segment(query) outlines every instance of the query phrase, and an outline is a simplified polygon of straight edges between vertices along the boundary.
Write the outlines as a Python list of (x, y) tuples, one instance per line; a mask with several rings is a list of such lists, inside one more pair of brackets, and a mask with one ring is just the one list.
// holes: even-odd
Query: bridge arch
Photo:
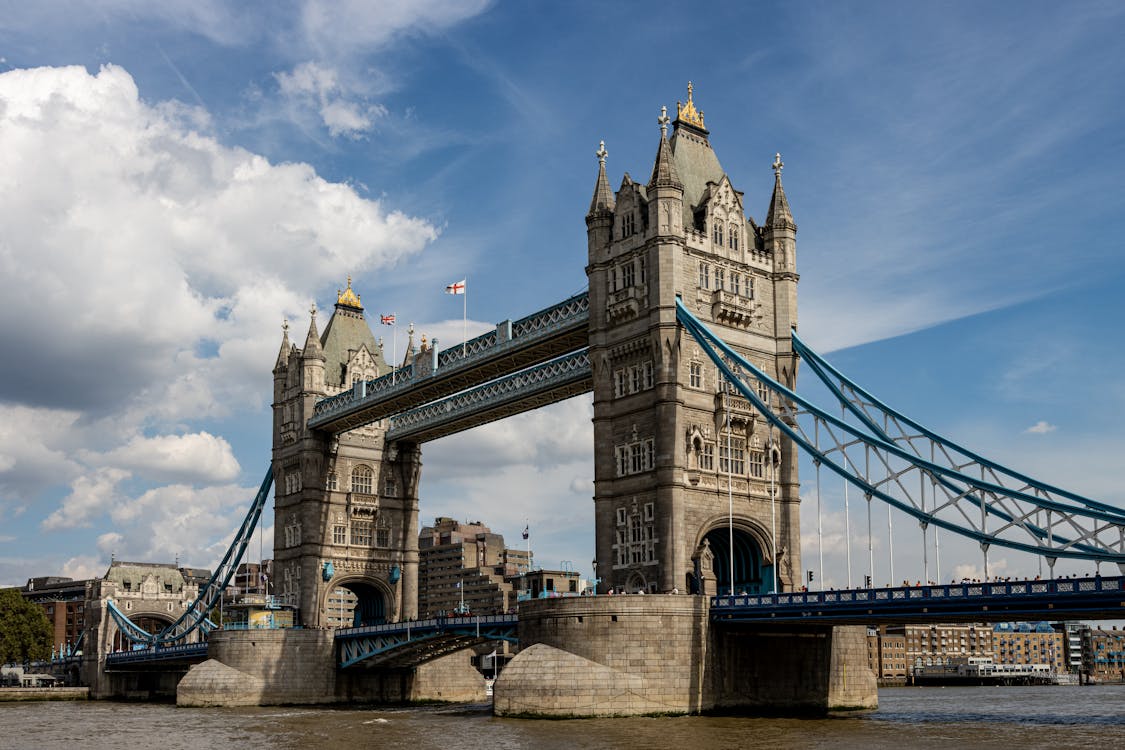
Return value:
[[(174, 618), (166, 613), (147, 611), (132, 611), (128, 613), (131, 621), (140, 628), (150, 633), (158, 633), (174, 622)], [(127, 651), (132, 649), (132, 643), (111, 618), (109, 618), (111, 651)], [(176, 614), (177, 618), (179, 614), (177, 610)]]
[[(707, 549), (711, 559), (711, 573), (714, 579), (717, 594), (744, 593), (752, 594), (769, 593), (773, 588), (773, 567), (777, 558), (774, 552), (769, 532), (754, 520), (746, 517), (735, 516), (732, 523), (728, 517), (716, 517), (702, 527), (696, 540), (696, 549)], [(730, 580), (732, 555), (734, 560), (734, 577), (733, 588)], [(778, 583), (780, 587), (785, 582), (779, 569)], [(733, 551), (730, 543), (733, 535)]]
[[(332, 579), (326, 588), (320, 604), (321, 612), (321, 621), (330, 626), (347, 627), (382, 624), (396, 620), (396, 594), (385, 582), (370, 576), (360, 575), (342, 575)], [(354, 605), (351, 602), (350, 620), (345, 622), (339, 618), (349, 615), (343, 608), (346, 604), (338, 593), (338, 589), (345, 589), (355, 597)]]

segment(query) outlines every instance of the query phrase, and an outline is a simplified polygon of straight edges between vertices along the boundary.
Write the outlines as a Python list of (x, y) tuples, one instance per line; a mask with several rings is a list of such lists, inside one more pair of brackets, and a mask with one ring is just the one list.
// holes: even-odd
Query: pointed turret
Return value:
[(661, 137), (656, 158), (648, 187), (650, 190), (661, 187), (671, 187), (683, 190), (683, 184), (679, 177), (674, 161), (673, 153), (667, 137), (667, 127), (670, 120), (667, 114), (667, 108), (662, 106), (661, 115), (658, 119), (661, 130)]
[(275, 374), (287, 369), (289, 361), (292, 345), (288, 337), (289, 324), (287, 319), (283, 321), (283, 338), (275, 365), (274, 370)]
[(401, 365), (402, 367), (406, 367), (412, 364), (417, 353), (414, 341), (414, 324), (410, 323), (408, 330), (408, 342), (404, 359)]
[(796, 226), (782, 185), (781, 172), (784, 166), (779, 153), (776, 153), (773, 167), (775, 174), (775, 183), (769, 209), (766, 217), (765, 226), (770, 228), (796, 230)]
[(310, 325), (305, 344), (302, 356), (303, 359), (314, 359), (325, 360), (325, 356), (316, 325), (316, 307), (315, 304), (310, 307)]
[(666, 106), (661, 106), (661, 114), (657, 119), (661, 132), (659, 147), (647, 191), (648, 201), (648, 226), (655, 229), (659, 235), (675, 235), (681, 232), (683, 224), (684, 202), (684, 185), (680, 178), (675, 162), (675, 154), (667, 135), (668, 124), (672, 121), (668, 116)]
[(607, 153), (604, 140), (600, 144), (596, 155), (599, 161), (599, 168), (594, 191), (588, 215), (593, 216), (601, 212), (612, 212), (614, 208), (614, 196), (610, 188), (605, 167)]

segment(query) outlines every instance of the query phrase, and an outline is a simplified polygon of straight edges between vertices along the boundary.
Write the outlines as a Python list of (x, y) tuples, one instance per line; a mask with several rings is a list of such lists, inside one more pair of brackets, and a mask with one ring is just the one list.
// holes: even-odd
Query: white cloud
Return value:
[(1035, 434), (1046, 434), (1056, 430), (1057, 426), (1041, 420), (1025, 430), (1026, 433)]
[(375, 121), (386, 114), (386, 109), (379, 105), (371, 104), (351, 95), (341, 84), (337, 70), (311, 60), (296, 66), (290, 73), (282, 72), (275, 74), (281, 94), (297, 107), (310, 107), (316, 110), (332, 136), (357, 137), (373, 128)]
[(84, 453), (83, 457), (89, 465), (110, 464), (130, 470), (136, 475), (159, 481), (181, 480), (205, 482), (229, 482), (238, 476), (240, 468), (228, 442), (207, 432), (183, 435), (167, 435), (148, 438), (138, 435), (125, 444), (103, 454)]
[(72, 482), (70, 494), (63, 499), (61, 506), (42, 522), (42, 529), (53, 530), (89, 526), (93, 519), (109, 511), (121, 502), (122, 498), (117, 486), (129, 476), (128, 472), (115, 468), (105, 468), (77, 478)]

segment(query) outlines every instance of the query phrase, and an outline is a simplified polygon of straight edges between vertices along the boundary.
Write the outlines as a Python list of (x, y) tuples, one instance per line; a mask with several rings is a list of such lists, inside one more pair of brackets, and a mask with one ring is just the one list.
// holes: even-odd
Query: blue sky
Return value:
[[(755, 220), (766, 214), (774, 152), (784, 155), (786, 189), (797, 222), (801, 333), (808, 341), (886, 401), (966, 445), (1054, 483), (1124, 506), (1120, 464), (1125, 391), (1119, 324), (1125, 321), (1122, 180), (1125, 171), (1124, 12), (1119, 3), (708, 3), (686, 12), (682, 3), (295, 2), (0, 2), (0, 351), (0, 584), (45, 574), (100, 575), (111, 557), (211, 565), (222, 552), (269, 460), (270, 374), (285, 317), (303, 337), (310, 303), (329, 310), (349, 273), (371, 316), (391, 312), (447, 345), (460, 339), (460, 299), (442, 295), (443, 285), (466, 276), (472, 330), (530, 312), (585, 288), (585, 225), (600, 140), (605, 139), (612, 185), (651, 170), (661, 105), (674, 106), (692, 80), (718, 156)], [(580, 399), (425, 446), (421, 514), (485, 521), (515, 544), (527, 520), (540, 565), (569, 561), (587, 573), (592, 552), (590, 399)], [(845, 536), (837, 489), (825, 488), (825, 582), (840, 585)], [(979, 553), (943, 539), (943, 578), (980, 569)], [(1034, 575), (1034, 560), (992, 552), (993, 571)], [(813, 503), (804, 504), (806, 568), (818, 555)], [(901, 576), (921, 577), (917, 551), (896, 538)], [(867, 544), (853, 513), (853, 548)]]

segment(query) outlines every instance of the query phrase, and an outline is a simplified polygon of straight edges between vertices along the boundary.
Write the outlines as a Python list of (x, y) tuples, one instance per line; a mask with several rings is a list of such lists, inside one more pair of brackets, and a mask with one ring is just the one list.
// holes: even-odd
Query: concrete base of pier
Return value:
[(179, 684), (176, 694), (177, 705), (194, 706), (301, 705), (347, 702), (399, 703), (436, 701), (455, 702), (485, 701), (486, 697), (486, 680), (470, 663), (471, 651), (455, 653), (409, 669), (337, 670), (332, 630), (288, 630), (218, 631), (209, 636), (208, 661), (194, 666)]
[(495, 684), (494, 710), (497, 715), (566, 717), (723, 712), (823, 713), (877, 708), (877, 680), (867, 665), (864, 628), (819, 626), (776, 628), (735, 626), (710, 622), (707, 598), (694, 596), (636, 595), (625, 597), (584, 597), (543, 600), (520, 605), (520, 653), (507, 666)]

